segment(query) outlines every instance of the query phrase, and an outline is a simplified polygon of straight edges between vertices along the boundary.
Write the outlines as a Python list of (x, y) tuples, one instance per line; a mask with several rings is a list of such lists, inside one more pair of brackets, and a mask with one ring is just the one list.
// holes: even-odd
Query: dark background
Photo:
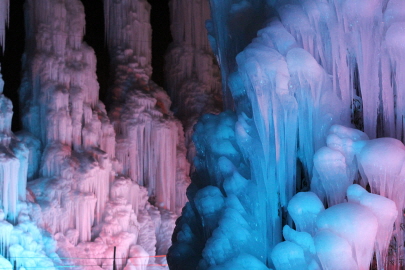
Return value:
[[(13, 131), (17, 131), (21, 128), (18, 98), (18, 91), (21, 81), (21, 58), (25, 47), (24, 14), (23, 7), (25, 0), (10, 0), (10, 21), (6, 36), (5, 51), (0, 50), (0, 57), (1, 69), (5, 83), (4, 94), (13, 101), (14, 109), (14, 114), (12, 127)], [(86, 34), (84, 39), (90, 46), (94, 48), (97, 58), (97, 74), (100, 85), (100, 99), (104, 101), (110, 80), (109, 57), (107, 47), (105, 42), (104, 23), (103, 0), (81, 0), (85, 8), (86, 18)], [(170, 18), (168, 4), (169, 0), (148, 0), (152, 7), (151, 11), (152, 39), (152, 62), (153, 72), (152, 79), (159, 85), (164, 86), (164, 56), (168, 46), (172, 40), (170, 32)]]

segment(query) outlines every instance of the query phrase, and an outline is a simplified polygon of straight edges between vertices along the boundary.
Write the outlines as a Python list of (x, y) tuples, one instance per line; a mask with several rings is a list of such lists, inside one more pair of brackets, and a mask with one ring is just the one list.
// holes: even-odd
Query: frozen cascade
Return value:
[(109, 115), (117, 136), (116, 157), (124, 166), (117, 172), (128, 176), (139, 184), (146, 187), (156, 206), (178, 213), (185, 202), (184, 195), (186, 186), (189, 181), (184, 149), (177, 146), (183, 142), (183, 132), (181, 126), (169, 110), (171, 102), (166, 93), (150, 79), (151, 71), (151, 27), (149, 21), (150, 6), (146, 0), (128, 1), (106, 1), (104, 3), (105, 12), (107, 40), (112, 61), (114, 82), (111, 88), (111, 102)]
[(221, 95), (221, 85), (220, 72), (215, 60), (209, 44), (205, 21), (210, 17), (209, 1), (201, 1), (171, 0), (169, 4), (171, 15), (171, 29), (173, 41), (165, 58), (166, 62), (165, 67), (167, 89), (173, 101), (172, 107), (173, 107), (176, 115), (182, 122), (184, 126), (188, 151), (188, 160), (191, 162), (195, 155), (195, 150), (191, 138), (193, 131), (193, 127), (201, 115), (205, 113), (218, 113), (222, 106)]

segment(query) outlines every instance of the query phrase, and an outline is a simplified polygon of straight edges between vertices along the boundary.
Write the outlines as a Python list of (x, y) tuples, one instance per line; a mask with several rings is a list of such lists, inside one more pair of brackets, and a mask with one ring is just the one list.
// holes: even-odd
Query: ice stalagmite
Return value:
[(210, 23), (205, 23), (210, 16), (209, 1), (196, 1), (170, 0), (171, 24), (171, 31), (174, 41), (170, 46), (168, 54), (166, 56), (166, 73), (167, 89), (173, 101), (173, 107), (176, 115), (182, 122), (184, 126), (186, 138), (186, 144), (188, 148), (188, 158), (191, 162), (195, 154), (191, 139), (193, 127), (200, 116), (205, 113), (218, 113), (222, 106), (221, 99), (221, 89), (220, 72), (211, 50), (208, 38), (207, 31), (211, 28)]
[(114, 83), (110, 90), (111, 102), (109, 115), (117, 135), (116, 156), (123, 166), (122, 170), (118, 172), (128, 176), (141, 185), (147, 187), (149, 194), (158, 206), (178, 213), (185, 202), (183, 194), (188, 180), (185, 176), (188, 172), (183, 148), (178, 146), (182, 141), (183, 132), (177, 121), (169, 110), (171, 102), (164, 90), (150, 80), (151, 70), (151, 27), (149, 22), (150, 6), (145, 0), (133, 1), (104, 1), (107, 40), (112, 61)]

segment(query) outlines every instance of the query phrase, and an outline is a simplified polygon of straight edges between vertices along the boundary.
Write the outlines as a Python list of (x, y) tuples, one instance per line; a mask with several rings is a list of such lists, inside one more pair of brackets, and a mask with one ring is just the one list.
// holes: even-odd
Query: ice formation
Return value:
[[(380, 195), (370, 194), (358, 184), (348, 186), (347, 193), (348, 202), (337, 204), (324, 210), (320, 209), (316, 215), (306, 215), (307, 212), (313, 212), (313, 207), (321, 202), (319, 198), (316, 203), (308, 203), (317, 199), (312, 192), (297, 193), (290, 202), (296, 205), (296, 201), (303, 202), (301, 207), (289, 207), (289, 212), (296, 224), (302, 224), (302, 214), (311, 222), (305, 222), (311, 224), (310, 233), (297, 226), (297, 231), (285, 226), (283, 233), (286, 242), (281, 242), (274, 247), (272, 254), (272, 259), (276, 269), (368, 269), (375, 249), (376, 253), (378, 266), (382, 270), (386, 265), (387, 251), (393, 230), (393, 225), (398, 213), (394, 202)], [(303, 200), (308, 195), (312, 200)]]
[[(108, 111), (99, 100), (94, 51), (83, 42), (85, 20), (83, 7), (79, 0), (26, 0), (27, 39), (20, 99), (24, 130), (14, 135), (10, 129), (12, 113), (12, 103), (0, 93), (0, 266), (11, 270), (15, 261), (19, 269), (41, 267), (52, 269), (72, 265), (85, 269), (112, 269), (114, 253), (117, 269), (152, 269), (164, 264), (173, 228), (173, 242), (167, 259), (172, 269), (368, 269), (373, 261), (378, 269), (402, 269), (405, 254), (403, 228), (405, 155), (404, 136), (404, 53), (405, 5), (403, 0), (210, 0), (211, 20), (206, 21), (207, 39), (203, 25), (208, 16), (207, 1), (171, 1), (173, 44), (167, 58), (168, 85), (175, 109), (185, 126), (188, 141), (196, 118), (207, 112), (217, 113), (219, 80), (220, 72), (225, 112), (203, 115), (194, 128), (195, 155), (193, 180), (185, 193), (190, 167), (186, 160), (183, 129), (170, 110), (171, 102), (167, 94), (151, 80), (151, 27), (149, 23), (150, 6), (146, 0), (104, 0), (106, 33), (113, 71), (113, 82), (109, 95)], [(7, 20), (8, 1), (0, 0), (0, 45), (4, 45), (4, 31)], [(209, 43), (221, 68), (217, 69), (208, 48)], [(173, 224), (183, 204), (182, 216)]]
[[(85, 23), (84, 7), (79, 0), (27, 0), (25, 4), (26, 34), (26, 49), (23, 59), (23, 78), (19, 93), (23, 130), (14, 135), (11, 131), (12, 104), (2, 93), (4, 83), (0, 76), (0, 211), (0, 266), (9, 269), (16, 260), (17, 269), (45, 267), (49, 269), (74, 266), (78, 269), (111, 269), (114, 262), (118, 269), (166, 269), (166, 254), (170, 245), (176, 217), (186, 201), (185, 189), (188, 184), (189, 165), (187, 161), (182, 127), (169, 110), (170, 100), (163, 90), (148, 79), (152, 72), (149, 15), (150, 5), (145, 1), (105, 1), (107, 39), (111, 53), (115, 79), (111, 92), (110, 114), (98, 97), (99, 89), (96, 74), (96, 59), (93, 49), (83, 42)], [(0, 1), (0, 27), (4, 21), (3, 8), (6, 2)], [(113, 262), (114, 251), (117, 259)]]
[(191, 138), (193, 131), (193, 127), (201, 115), (207, 113), (219, 113), (222, 106), (220, 72), (211, 50), (205, 25), (206, 20), (210, 17), (209, 1), (170, 0), (169, 4), (171, 15), (171, 31), (174, 41), (170, 46), (166, 57), (165, 72), (167, 85), (167, 89), (173, 102), (172, 106), (177, 117), (182, 121), (185, 131), (186, 145), (188, 149), (188, 158), (191, 162), (195, 155), (195, 151), (192, 142)]
[[(395, 0), (384, 1), (336, 0), (279, 1), (275, 0), (210, 0), (212, 20), (207, 23), (210, 43), (221, 67), (224, 104), (226, 109), (234, 109), (217, 115), (204, 115), (196, 126), (194, 137), (197, 153), (195, 161), (196, 172), (187, 193), (190, 202), (184, 209), (175, 229), (174, 242), (169, 251), (168, 262), (173, 269), (207, 269), (238, 268), (235, 259), (247, 253), (257, 259), (266, 267), (281, 269), (369, 269), (375, 251), (377, 269), (403, 269), (403, 245), (403, 208), (404, 177), (403, 72), (404, 2)], [(227, 218), (229, 199), (235, 204), (239, 216), (234, 215), (227, 229), (220, 223)], [(201, 207), (206, 205), (213, 212), (201, 211)], [(233, 234), (235, 230), (241, 231), (237, 238)]]

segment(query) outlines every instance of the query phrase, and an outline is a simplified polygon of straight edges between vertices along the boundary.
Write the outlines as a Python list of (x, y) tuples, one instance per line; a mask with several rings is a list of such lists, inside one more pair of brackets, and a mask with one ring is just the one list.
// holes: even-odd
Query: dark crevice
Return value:
[(170, 15), (168, 3), (168, 0), (148, 0), (152, 7), (151, 12), (151, 20), (150, 18), (152, 29), (152, 65), (153, 69), (152, 80), (161, 86), (164, 86), (164, 59), (168, 46), (172, 42), (172, 38), (170, 30)]

